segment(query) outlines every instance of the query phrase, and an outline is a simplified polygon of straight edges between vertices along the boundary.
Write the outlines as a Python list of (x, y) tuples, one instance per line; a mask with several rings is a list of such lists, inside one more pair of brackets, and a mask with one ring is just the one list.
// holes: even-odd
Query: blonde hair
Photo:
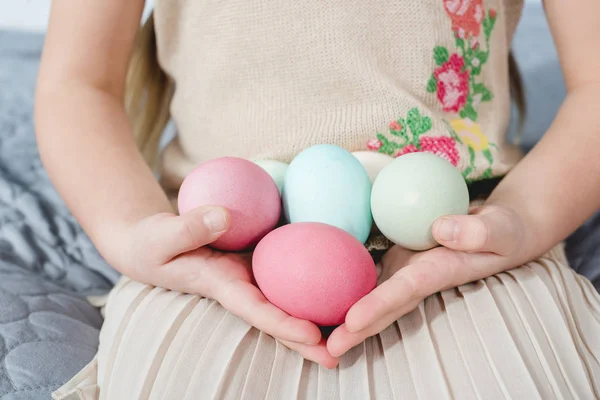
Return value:
[(133, 128), (134, 135), (137, 145), (145, 160), (152, 168), (156, 167), (160, 143), (163, 131), (170, 118), (170, 104), (173, 96), (174, 88), (173, 82), (161, 68), (158, 61), (153, 13), (147, 20), (140, 29), (137, 35), (126, 78), (125, 107)]
[[(173, 96), (174, 86), (173, 82), (161, 68), (158, 62), (153, 14), (151, 14), (138, 33), (127, 76), (125, 101), (126, 109), (131, 121), (137, 145), (148, 164), (154, 168), (157, 162), (160, 141), (164, 129), (170, 118), (169, 107)], [(525, 96), (521, 76), (515, 59), (511, 51), (508, 59), (510, 92), (519, 112), (519, 128), (516, 138), (520, 137), (525, 118), (526, 110)]]

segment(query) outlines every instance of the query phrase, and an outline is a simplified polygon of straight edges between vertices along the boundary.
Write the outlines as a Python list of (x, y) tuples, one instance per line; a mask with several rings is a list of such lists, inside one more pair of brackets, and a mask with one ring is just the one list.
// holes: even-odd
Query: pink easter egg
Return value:
[(333, 326), (343, 323), (347, 312), (356, 302), (375, 288), (377, 279), (375, 266), (372, 257), (362, 243), (350, 234), (336, 227), (322, 223), (305, 222), (286, 225), (271, 232), (260, 241), (253, 254), (253, 272), (258, 286), (269, 301), (292, 316), (311, 321), (320, 326)]
[(231, 215), (231, 228), (222, 236), (210, 246), (225, 251), (239, 251), (247, 249), (255, 245), (268, 233), (275, 228), (281, 213), (281, 198), (276, 184), (269, 174), (257, 164), (244, 159), (232, 157), (223, 157), (207, 161), (196, 168), (186, 177), (179, 191), (178, 200), (179, 212), (183, 214), (191, 209), (206, 205), (213, 205), (222, 206), (228, 209)]

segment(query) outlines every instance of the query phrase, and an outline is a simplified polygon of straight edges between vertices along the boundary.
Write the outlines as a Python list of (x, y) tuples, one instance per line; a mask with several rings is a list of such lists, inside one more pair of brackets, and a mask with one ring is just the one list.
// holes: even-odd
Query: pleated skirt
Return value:
[(416, 309), (379, 334), (367, 340), (342, 357), (338, 368), (329, 370), (308, 361), (228, 312), (214, 301), (144, 285), (124, 278), (108, 296), (98, 354), (90, 364), (52, 397), (57, 400), (135, 399), (194, 400), (214, 399), (279, 400), (308, 399), (312, 400), (471, 399), (578, 399), (600, 399), (600, 296), (588, 280), (570, 270), (561, 245), (540, 259), (516, 269), (430, 296)]

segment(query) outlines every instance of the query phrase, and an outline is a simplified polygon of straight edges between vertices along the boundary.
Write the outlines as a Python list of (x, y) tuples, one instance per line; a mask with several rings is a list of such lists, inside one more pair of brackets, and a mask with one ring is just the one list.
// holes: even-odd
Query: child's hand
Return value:
[(484, 278), (519, 265), (524, 262), (521, 249), (526, 248), (523, 239), (525, 235), (524, 225), (518, 215), (508, 208), (495, 206), (485, 206), (472, 211), (470, 216), (453, 216), (448, 219), (442, 218), (434, 223), (433, 234), (437, 241), (445, 246), (418, 253), (406, 250), (398, 246), (392, 247), (382, 260), (382, 273), (379, 286), (353, 306), (347, 314), (345, 323), (334, 331), (328, 340), (327, 347), (331, 355), (339, 356), (372, 335), (378, 334), (392, 323), (415, 308), (428, 296), (437, 292)]
[(229, 226), (229, 215), (226, 210), (218, 207), (202, 207), (179, 216), (172, 214), (158, 214), (145, 219), (133, 227), (120, 264), (125, 275), (137, 281), (186, 293), (196, 294), (216, 300), (229, 311), (245, 320), (258, 329), (276, 338), (288, 347), (298, 352), (304, 357), (330, 368), (337, 365), (337, 360), (328, 354), (320, 330), (313, 323), (292, 317), (270, 303), (253, 283), (251, 268), (251, 258), (247, 255), (217, 252), (205, 246), (215, 240), (225, 232)]

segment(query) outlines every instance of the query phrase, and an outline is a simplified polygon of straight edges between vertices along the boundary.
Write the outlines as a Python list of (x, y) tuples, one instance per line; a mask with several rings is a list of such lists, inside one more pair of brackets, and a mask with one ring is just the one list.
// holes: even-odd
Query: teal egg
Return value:
[(398, 157), (379, 172), (373, 185), (371, 201), (372, 212), (375, 223), (383, 235), (396, 244), (408, 249), (419, 251), (434, 248), (437, 244), (432, 235), (432, 224), (441, 216), (467, 214), (469, 206), (469, 192), (465, 181), (460, 172), (451, 163), (440, 157), (430, 153), (412, 153)]
[(373, 222), (370, 204), (371, 182), (365, 169), (360, 162), (351, 153), (340, 147), (333, 145), (324, 144), (313, 146), (301, 152), (293, 159), (288, 168), (285, 176), (283, 194), (283, 203), (284, 211), (287, 221), (291, 223), (306, 222), (321, 222), (337, 227), (351, 234), (363, 243), (368, 239)]
[(286, 171), (288, 167), (288, 164), (280, 161), (274, 160), (255, 160), (254, 162), (262, 168), (272, 177), (276, 184), (279, 190), (280, 195), (281, 195), (283, 187)]

